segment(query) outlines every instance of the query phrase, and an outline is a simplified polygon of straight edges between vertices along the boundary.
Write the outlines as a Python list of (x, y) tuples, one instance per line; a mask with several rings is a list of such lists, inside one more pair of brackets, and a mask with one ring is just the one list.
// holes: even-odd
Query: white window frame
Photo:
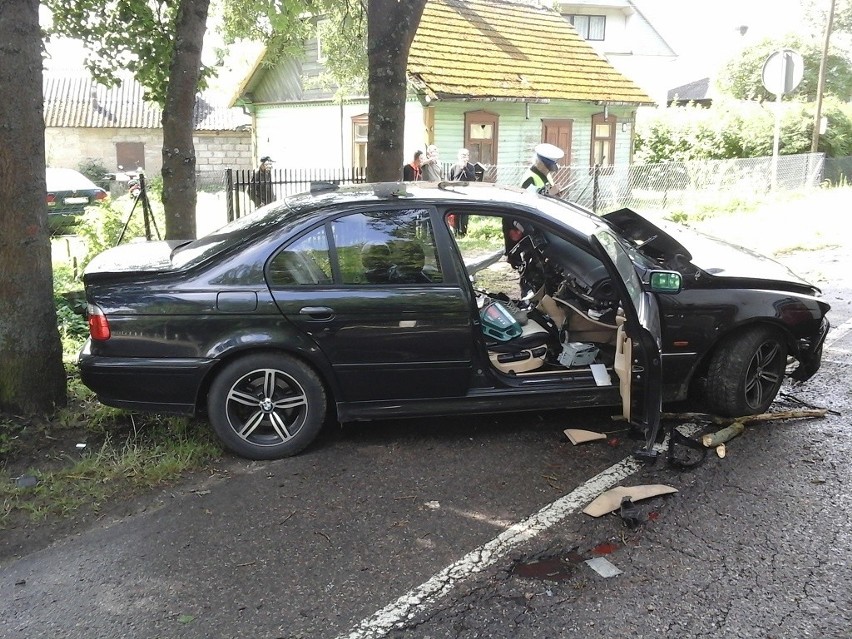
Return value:
[[(566, 17), (576, 29), (579, 35), (588, 41), (604, 41), (606, 37), (606, 15), (576, 14), (567, 14)], [(601, 37), (592, 37), (593, 32), (597, 36), (598, 30)]]

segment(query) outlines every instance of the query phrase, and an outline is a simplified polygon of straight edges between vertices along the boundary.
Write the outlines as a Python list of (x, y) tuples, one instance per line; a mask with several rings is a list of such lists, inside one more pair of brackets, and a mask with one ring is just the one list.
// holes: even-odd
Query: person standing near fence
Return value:
[(444, 178), (443, 169), (440, 163), (438, 147), (432, 144), (427, 147), (425, 159), (421, 163), (421, 167), (423, 180), (431, 182), (441, 182)]
[[(474, 165), (470, 161), (470, 154), (468, 149), (462, 147), (457, 154), (457, 162), (451, 167), (449, 177), (451, 181), (458, 181), (471, 182), (476, 181), (476, 174)], [(468, 214), (458, 214), (453, 217), (451, 222), (454, 233), (459, 237), (463, 237), (467, 234), (468, 220)]]
[(538, 193), (555, 196), (559, 194), (560, 188), (555, 185), (552, 175), (558, 168), (558, 161), (564, 157), (564, 151), (552, 144), (542, 143), (535, 147), (532, 164), (525, 175), (521, 187)]
[(417, 150), (411, 163), (404, 165), (403, 170), (403, 181), (420, 181), (422, 178), (421, 163), (421, 159), (423, 155), (423, 151)]
[(458, 151), (456, 164), (451, 167), (449, 179), (452, 181), (469, 181), (471, 182), (476, 180), (475, 169), (474, 165), (470, 161), (470, 154), (467, 148), (463, 148)]
[(261, 157), (258, 169), (253, 172), (248, 189), (248, 195), (256, 207), (263, 206), (275, 200), (271, 172), (273, 161), (269, 155)]
[[(542, 143), (535, 147), (532, 164), (524, 176), (521, 186), (522, 188), (542, 194), (556, 196), (560, 190), (553, 182), (552, 173), (558, 169), (557, 161), (564, 157), (564, 151), (554, 145), (547, 143)], [(511, 218), (503, 218), (503, 229), (505, 245), (505, 252), (508, 262), (514, 266), (518, 266), (520, 257), (511, 253), (512, 249), (528, 231), (520, 222)]]

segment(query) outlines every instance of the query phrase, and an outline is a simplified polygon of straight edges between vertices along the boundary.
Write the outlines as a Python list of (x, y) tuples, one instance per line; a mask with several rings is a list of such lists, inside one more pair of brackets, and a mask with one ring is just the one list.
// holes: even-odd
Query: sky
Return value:
[[(680, 57), (682, 66), (691, 66), (696, 68), (697, 77), (703, 77), (699, 70), (703, 67), (712, 67), (729, 58), (743, 47), (767, 37), (779, 36), (798, 29), (802, 19), (802, 4), (800, 0), (634, 0), (640, 9)], [(741, 26), (749, 27), (741, 36)]]

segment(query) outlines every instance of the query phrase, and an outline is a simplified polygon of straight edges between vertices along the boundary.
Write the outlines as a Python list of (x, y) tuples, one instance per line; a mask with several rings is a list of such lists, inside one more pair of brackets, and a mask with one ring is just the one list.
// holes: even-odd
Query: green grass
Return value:
[[(54, 297), (68, 383), (68, 404), (49, 415), (29, 419), (0, 414), (0, 525), (0, 530), (50, 518), (65, 518), (83, 509), (97, 513), (104, 503), (141, 493), (154, 487), (175, 483), (187, 473), (207, 467), (223, 453), (208, 424), (187, 418), (149, 414), (139, 415), (102, 405), (81, 382), (74, 361), (89, 331), (82, 315), (82, 285), (71, 263), (57, 263), (54, 268)], [(117, 230), (115, 210), (102, 212), (98, 230), (82, 229), (81, 236), (108, 238)], [(18, 476), (30, 476), (39, 480), (35, 487), (18, 487), (13, 480)], [(76, 443), (87, 445), (77, 449)]]
[(0, 530), (16, 513), (36, 522), (51, 517), (65, 517), (86, 506), (97, 514), (104, 502), (137, 494), (157, 486), (173, 483), (185, 473), (202, 467), (222, 453), (205, 426), (185, 420), (173, 420), (171, 424), (140, 424), (140, 430), (115, 435), (107, 434), (98, 445), (79, 450), (69, 449), (62, 459), (52, 460), (60, 466), (53, 470), (43, 471), (36, 468), (28, 470), (25, 474), (37, 478), (38, 484), (31, 488), (20, 488), (11, 482), (0, 482)]

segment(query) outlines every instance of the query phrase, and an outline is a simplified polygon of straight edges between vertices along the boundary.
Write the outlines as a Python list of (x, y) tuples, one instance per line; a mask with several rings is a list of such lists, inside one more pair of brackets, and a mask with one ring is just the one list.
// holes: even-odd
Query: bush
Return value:
[[(136, 238), (145, 237), (144, 217), (141, 200), (136, 202), (129, 196), (125, 196), (94, 207), (87, 207), (85, 214), (79, 220), (75, 232), (85, 242), (86, 252), (79, 262), (80, 269), (84, 269), (87, 264), (98, 254), (117, 245), (124, 231), (123, 243)], [(151, 204), (152, 220), (151, 235), (156, 238), (158, 229), (161, 235), (165, 232), (165, 221), (162, 206), (159, 199), (150, 196), (151, 191), (149, 189), (149, 200)]]
[(106, 177), (108, 170), (101, 160), (96, 158), (87, 158), (80, 163), (77, 170), (88, 178), (97, 185), (109, 191), (109, 181)]
[[(721, 100), (709, 108), (701, 108), (694, 105), (683, 107), (672, 106), (658, 109), (650, 116), (642, 117), (637, 123), (635, 146), (635, 158), (637, 162), (654, 164), (669, 161), (685, 161), (761, 157), (772, 156), (775, 121), (774, 103), (742, 102)], [(815, 110), (815, 104), (792, 101), (783, 104), (779, 151), (783, 156), (810, 152)], [(819, 151), (830, 157), (852, 156), (852, 106), (830, 97), (825, 100), (822, 113), (827, 119), (827, 132), (820, 136)]]

